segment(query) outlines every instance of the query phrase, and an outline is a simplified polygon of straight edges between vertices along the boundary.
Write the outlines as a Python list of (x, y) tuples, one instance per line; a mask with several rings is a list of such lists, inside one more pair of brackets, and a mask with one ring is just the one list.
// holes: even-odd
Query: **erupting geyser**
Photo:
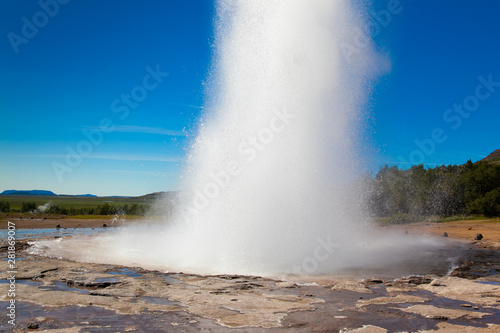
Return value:
[[(363, 209), (363, 189), (356, 180), (360, 169), (356, 154), (359, 150), (358, 137), (362, 115), (361, 110), (369, 92), (368, 82), (375, 76), (380, 65), (379, 57), (368, 39), (358, 40), (368, 32), (360, 14), (345, 0), (220, 0), (217, 5), (216, 48), (211, 85), (206, 110), (187, 162), (180, 200), (172, 217), (162, 226), (129, 228), (90, 239), (64, 240), (51, 245), (46, 253), (80, 260), (158, 266), (173, 271), (204, 273), (229, 273), (273, 275), (285, 273), (312, 274), (333, 273), (345, 268), (372, 267), (407, 259), (412, 244), (418, 246), (429, 241), (377, 234), (367, 222)], [(75, 251), (78, 241), (87, 244)]]

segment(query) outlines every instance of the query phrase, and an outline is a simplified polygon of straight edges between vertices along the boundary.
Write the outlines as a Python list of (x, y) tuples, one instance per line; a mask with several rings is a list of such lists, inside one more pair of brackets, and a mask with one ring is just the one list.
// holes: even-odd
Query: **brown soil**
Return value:
[(487, 243), (495, 247), (500, 247), (498, 243), (500, 243), (500, 219), (495, 219), (491, 220), (476, 220), (472, 221), (468, 220), (439, 223), (417, 223), (399, 226), (391, 226), (388, 228), (400, 229), (411, 233), (428, 234), (437, 236), (441, 236), (446, 232), (449, 238), (473, 241), (476, 234), (482, 234), (484, 238), (480, 241), (483, 243)]

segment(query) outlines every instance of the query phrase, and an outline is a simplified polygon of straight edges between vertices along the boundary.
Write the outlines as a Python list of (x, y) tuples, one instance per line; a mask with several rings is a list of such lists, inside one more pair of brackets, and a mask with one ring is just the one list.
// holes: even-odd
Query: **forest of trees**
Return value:
[(422, 165), (414, 166), (407, 170), (400, 169), (396, 166), (381, 168), (374, 178), (370, 180), (371, 193), (369, 203), (371, 213), (377, 217), (391, 217), (396, 220), (400, 218), (402, 222), (408, 222), (430, 216), (439, 216), (443, 217), (464, 214), (479, 214), (489, 217), (500, 216), (500, 164), (481, 162), (473, 163), (469, 160), (466, 164), (458, 165), (439, 166), (434, 168), (426, 168)]

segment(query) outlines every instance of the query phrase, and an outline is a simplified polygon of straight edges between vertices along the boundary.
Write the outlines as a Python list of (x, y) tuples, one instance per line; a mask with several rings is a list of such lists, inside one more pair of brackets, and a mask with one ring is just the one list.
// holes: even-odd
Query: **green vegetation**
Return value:
[(10, 212), (10, 203), (6, 201), (2, 201), (4, 200), (0, 201), (0, 212)]
[[(82, 215), (86, 216), (91, 215), (116, 215), (114, 214), (144, 216), (153, 202), (154, 198), (126, 198), (104, 197), (88, 197), (66, 196), (21, 196), (17, 195), (7, 196), (3, 195), (0, 204), (0, 212), (19, 212), (23, 213), (28, 212), (40, 212), (48, 214), (67, 215)], [(43, 209), (39, 208), (44, 205)]]
[(35, 202), (23, 202), (21, 208), (21, 212), (28, 212), (35, 211), (37, 208), (37, 206)]
[(428, 220), (433, 217), (437, 220), (458, 215), (483, 215), (487, 217), (500, 216), (500, 165), (495, 163), (481, 162), (473, 163), (469, 160), (465, 165), (456, 165), (440, 166), (433, 168), (426, 168), (422, 165), (414, 166), (407, 170), (400, 169), (396, 166), (386, 166), (381, 168), (375, 177), (370, 183), (371, 191), (370, 206), (372, 214), (380, 218), (383, 223), (408, 223), (420, 220)]

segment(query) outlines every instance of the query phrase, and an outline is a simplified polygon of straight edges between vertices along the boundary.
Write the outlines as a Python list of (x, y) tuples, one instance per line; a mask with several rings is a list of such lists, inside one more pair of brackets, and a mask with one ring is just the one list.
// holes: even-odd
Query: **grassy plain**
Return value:
[(101, 206), (107, 203), (111, 206), (121, 206), (125, 204), (143, 204), (147, 202), (144, 199), (139, 197), (90, 197), (68, 196), (38, 196), (16, 195), (8, 196), (10, 195), (0, 195), (0, 201), (5, 201), (9, 203), (12, 210), (13, 209), (20, 210), (23, 202), (35, 202), (37, 206), (43, 205), (50, 202), (52, 205), (56, 205), (62, 208), (96, 208), (97, 206)]

